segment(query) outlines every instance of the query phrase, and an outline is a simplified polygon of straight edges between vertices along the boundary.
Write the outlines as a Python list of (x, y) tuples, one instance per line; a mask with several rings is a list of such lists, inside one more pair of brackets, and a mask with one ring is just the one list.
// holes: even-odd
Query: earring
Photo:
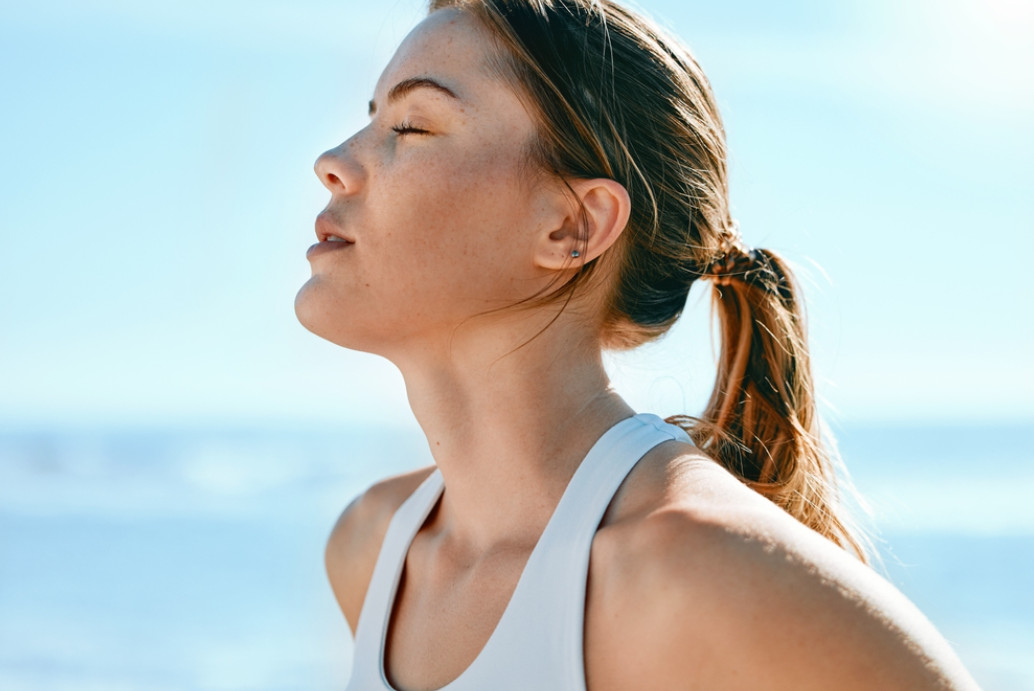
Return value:
[(571, 256), (574, 258), (578, 258), (580, 256), (580, 252), (577, 250), (572, 250), (571, 252)]

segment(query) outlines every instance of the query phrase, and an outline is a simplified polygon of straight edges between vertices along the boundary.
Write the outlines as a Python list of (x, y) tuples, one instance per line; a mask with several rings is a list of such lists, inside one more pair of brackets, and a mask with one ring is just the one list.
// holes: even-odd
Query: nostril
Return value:
[(317, 158), (314, 165), (314, 172), (322, 183), (327, 187), (331, 189), (341, 184), (340, 178), (332, 171), (333, 163), (329, 152), (326, 152)]
[(329, 169), (329, 166), (316, 164), (316, 173), (323, 185), (332, 191), (339, 189), (344, 188), (344, 184), (341, 178), (334, 172)]
[(315, 173), (323, 185), (334, 194), (346, 194), (354, 191), (359, 170), (355, 162), (342, 154), (341, 147), (329, 150), (318, 157), (314, 165)]

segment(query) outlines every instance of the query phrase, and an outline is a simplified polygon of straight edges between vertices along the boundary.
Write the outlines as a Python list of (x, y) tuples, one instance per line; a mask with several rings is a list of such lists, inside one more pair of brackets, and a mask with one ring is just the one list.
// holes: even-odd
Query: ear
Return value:
[(615, 243), (627, 225), (630, 213), (630, 200), (628, 192), (619, 182), (606, 178), (570, 180), (561, 203), (563, 212), (555, 217), (554, 226), (542, 234), (536, 247), (536, 264), (543, 268), (555, 270), (576, 269), (598, 257)]

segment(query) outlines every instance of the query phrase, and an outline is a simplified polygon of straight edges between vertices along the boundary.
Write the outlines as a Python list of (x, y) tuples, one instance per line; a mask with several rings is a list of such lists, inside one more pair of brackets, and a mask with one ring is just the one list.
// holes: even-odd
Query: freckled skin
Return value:
[[(384, 355), (400, 366), (413, 412), (427, 437), (447, 490), (412, 542), (384, 647), (384, 672), (397, 689), (441, 688), (469, 667), (500, 619), (526, 560), (580, 461), (605, 431), (634, 412), (610, 387), (600, 354), (597, 301), (585, 290), (560, 314), (545, 308), (485, 317), (484, 312), (529, 298), (569, 269), (572, 206), (557, 185), (523, 178), (522, 157), (535, 128), (523, 105), (504, 82), (485, 68), (495, 46), (479, 24), (453, 10), (435, 11), (406, 39), (378, 82), (372, 123), (318, 159), (317, 173), (332, 195), (324, 215), (354, 245), (312, 255), (312, 277), (299, 292), (295, 309), (306, 328), (335, 343)], [(785, 691), (967, 689), (976, 688), (940, 635), (906, 599), (864, 566), (753, 491), (688, 443), (661, 443), (636, 465), (609, 506), (592, 546), (586, 597), (584, 660), (588, 690), (701, 689)], [(390, 516), (427, 475), (429, 468), (380, 482), (344, 511), (327, 544), (327, 570), (335, 595), (354, 632)], [(628, 220), (628, 192), (612, 180), (573, 180), (586, 220), (583, 258), (598, 257), (612, 246)], [(415, 78), (434, 79), (460, 97), (461, 103), (435, 89), (421, 88), (393, 101), (387, 96), (396, 85)], [(427, 134), (396, 132), (403, 124)]]
[[(474, 21), (456, 12), (439, 12), (406, 40), (379, 80), (374, 97), (378, 107), (369, 125), (319, 158), (316, 171), (333, 194), (325, 212), (355, 244), (346, 251), (322, 254), (312, 260), (312, 276), (295, 299), (297, 315), (306, 328), (342, 346), (387, 354), (419, 339), (430, 345), (473, 316), (524, 299), (546, 285), (551, 276), (533, 266), (533, 232), (540, 224), (535, 196), (545, 193), (520, 178), (520, 162), (535, 126), (513, 91), (484, 65), (492, 41)], [(451, 88), (463, 103), (430, 89), (418, 89), (391, 104), (386, 93), (400, 81), (415, 77), (431, 77)], [(391, 129), (404, 122), (429, 133), (399, 135)], [(453, 34), (450, 41), (437, 40), (443, 31)]]

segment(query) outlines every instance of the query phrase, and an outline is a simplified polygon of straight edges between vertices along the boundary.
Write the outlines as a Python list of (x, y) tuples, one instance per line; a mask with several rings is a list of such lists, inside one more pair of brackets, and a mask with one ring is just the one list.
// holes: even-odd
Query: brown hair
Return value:
[(691, 52), (652, 23), (611, 0), (431, 0), (430, 9), (457, 8), (476, 16), (501, 43), (500, 67), (538, 119), (538, 136), (530, 155), (538, 166), (561, 179), (612, 178), (626, 187), (632, 200), (630, 220), (619, 244), (596, 260), (583, 265), (573, 279), (549, 297), (569, 296), (588, 281), (607, 285), (609, 300), (601, 332), (606, 348), (629, 349), (661, 336), (681, 315), (691, 286), (699, 278), (714, 277), (714, 304), (722, 339), (716, 385), (706, 409), (699, 417), (675, 416), (668, 420), (687, 429), (695, 443), (751, 487), (813, 529), (866, 560), (866, 541), (854, 532), (839, 506), (833, 455), (822, 442), (810, 370), (803, 311), (798, 288), (787, 264), (772, 251), (744, 249), (729, 210), (725, 134), (709, 82)]

